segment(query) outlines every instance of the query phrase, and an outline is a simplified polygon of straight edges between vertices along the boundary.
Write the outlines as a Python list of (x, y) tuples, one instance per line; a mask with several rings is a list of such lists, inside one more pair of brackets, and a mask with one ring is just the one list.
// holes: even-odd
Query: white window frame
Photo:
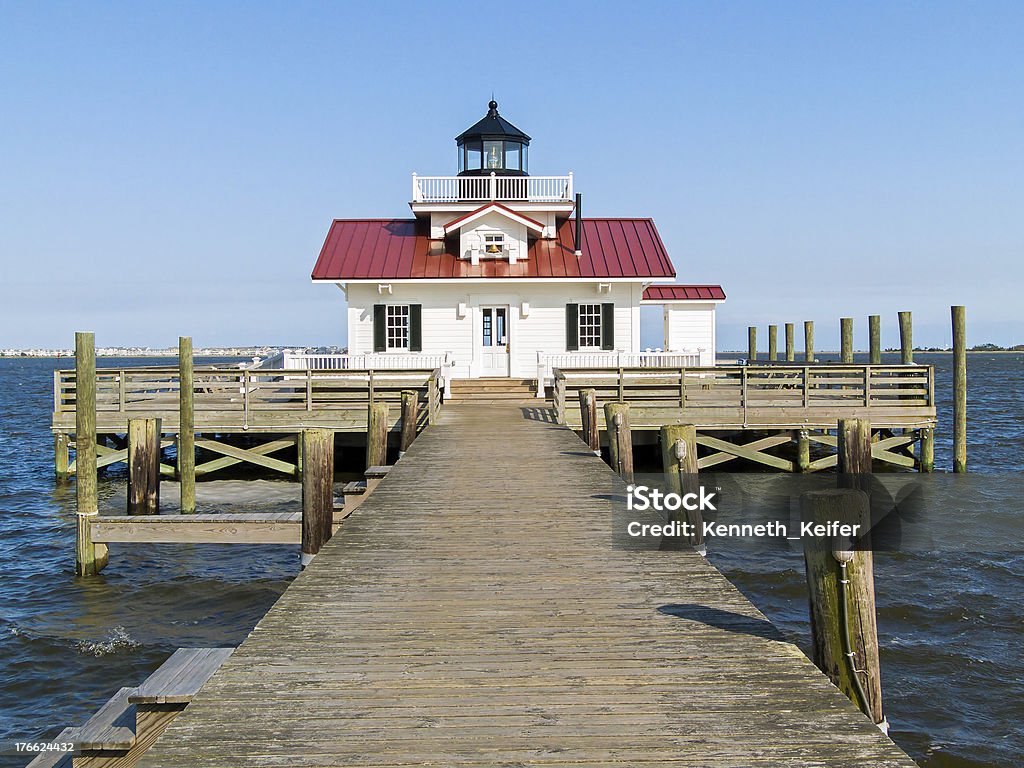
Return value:
[(579, 303), (578, 308), (577, 326), (578, 346), (580, 350), (600, 350), (602, 346), (602, 305), (598, 303)]
[(410, 304), (387, 304), (385, 311), (385, 351), (410, 351)]

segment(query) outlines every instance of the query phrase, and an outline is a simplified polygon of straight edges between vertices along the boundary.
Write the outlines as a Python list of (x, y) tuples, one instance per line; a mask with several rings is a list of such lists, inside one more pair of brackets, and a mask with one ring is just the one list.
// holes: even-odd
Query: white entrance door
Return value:
[(479, 376), (509, 376), (509, 327), (508, 318), (510, 309), (506, 306), (481, 306), (480, 311), (480, 346), (478, 350), (479, 368)]

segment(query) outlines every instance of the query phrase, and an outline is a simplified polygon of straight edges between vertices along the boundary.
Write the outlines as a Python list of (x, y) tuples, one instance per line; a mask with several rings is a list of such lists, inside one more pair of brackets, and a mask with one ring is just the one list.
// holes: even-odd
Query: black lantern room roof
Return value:
[(480, 120), (457, 137), (456, 142), (460, 145), (470, 138), (476, 138), (517, 139), (521, 142), (528, 145), (530, 141), (530, 137), (498, 114), (498, 103), (492, 99), (488, 105), (488, 111), (485, 117)]
[(498, 103), (492, 99), (488, 105), (488, 112), (484, 117), (456, 138), (459, 154), (459, 175), (527, 175), (529, 136), (498, 114)]

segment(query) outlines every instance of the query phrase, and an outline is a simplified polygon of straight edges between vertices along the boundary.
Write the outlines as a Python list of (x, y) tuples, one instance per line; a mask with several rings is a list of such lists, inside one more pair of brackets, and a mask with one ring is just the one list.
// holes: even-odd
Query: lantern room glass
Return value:
[(521, 170), (521, 156), (522, 145), (517, 142), (505, 142), (505, 168), (511, 170)]
[(471, 141), (466, 143), (465, 148), (465, 170), (469, 171), (481, 169), (482, 150), (480, 141)]
[(503, 167), (503, 141), (484, 140), (483, 144), (484, 166), (485, 170), (501, 170)]

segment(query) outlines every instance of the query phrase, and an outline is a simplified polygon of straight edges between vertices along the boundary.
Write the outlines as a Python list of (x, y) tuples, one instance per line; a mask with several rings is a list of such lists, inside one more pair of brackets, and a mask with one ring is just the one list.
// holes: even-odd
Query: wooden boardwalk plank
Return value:
[(151, 768), (186, 766), (418, 766), (610, 768), (661, 766), (914, 766), (912, 761), (873, 725), (719, 573), (694, 553), (613, 550), (610, 497), (624, 486), (568, 429), (528, 417), (532, 408), (462, 406), (445, 410), (438, 425), (427, 430), (210, 680), (140, 763)]

